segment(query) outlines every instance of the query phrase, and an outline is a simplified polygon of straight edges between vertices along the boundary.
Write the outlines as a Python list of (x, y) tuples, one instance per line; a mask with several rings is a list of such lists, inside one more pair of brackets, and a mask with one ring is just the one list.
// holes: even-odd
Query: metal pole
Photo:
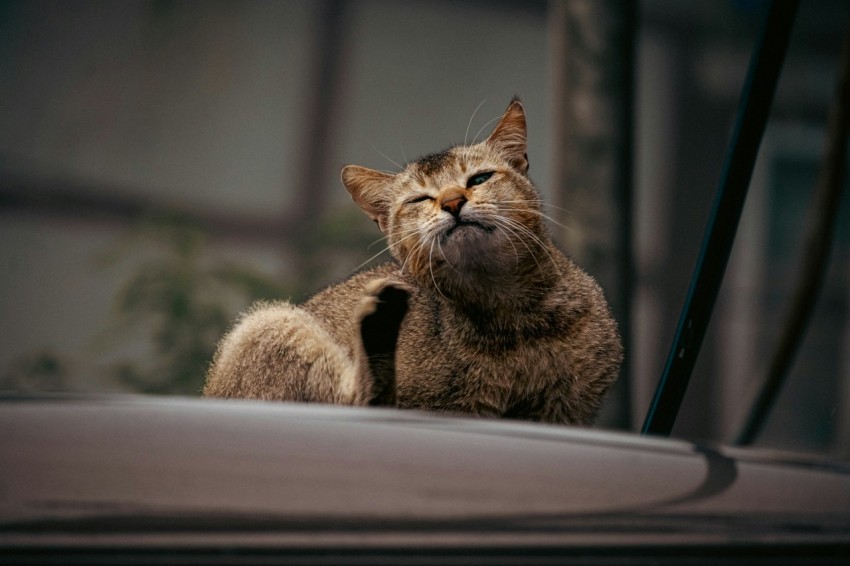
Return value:
[(798, 5), (798, 0), (776, 0), (771, 5), (760, 37), (752, 56), (738, 111), (735, 130), (726, 159), (694, 272), (669, 355), (642, 429), (642, 434), (669, 435), (679, 410), (703, 340), (730, 254), (758, 150), (767, 120), (789, 40)]

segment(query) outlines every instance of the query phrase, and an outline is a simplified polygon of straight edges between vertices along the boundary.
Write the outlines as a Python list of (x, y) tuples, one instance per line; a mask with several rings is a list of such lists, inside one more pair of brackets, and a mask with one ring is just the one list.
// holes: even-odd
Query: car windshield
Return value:
[[(639, 433), (669, 355), (735, 127), (751, 59), (765, 21), (765, 3), (655, 0), (613, 6), (578, 2), (407, 2), (76, 3), (14, 2), (0, 5), (0, 305), (0, 391), (16, 394), (117, 392), (199, 397), (217, 341), (254, 300), (302, 300), (360, 268), (391, 259), (376, 225), (353, 204), (338, 178), (343, 163), (396, 172), (410, 161), (453, 144), (484, 140), (513, 96), (521, 96), (527, 117), (529, 175), (540, 190), (552, 237), (604, 290), (624, 338), (625, 362), (594, 427)], [(801, 1), (754, 168), (737, 236), (695, 369), (671, 434), (682, 439), (734, 444), (777, 357), (786, 353), (788, 372), (754, 445), (847, 460), (850, 452), (850, 198), (834, 201), (835, 221), (813, 310), (793, 319), (794, 296), (810, 267), (806, 235), (816, 221), (815, 194), (823, 168), (850, 4), (841, 0)], [(800, 343), (782, 342), (789, 324), (802, 328)]]

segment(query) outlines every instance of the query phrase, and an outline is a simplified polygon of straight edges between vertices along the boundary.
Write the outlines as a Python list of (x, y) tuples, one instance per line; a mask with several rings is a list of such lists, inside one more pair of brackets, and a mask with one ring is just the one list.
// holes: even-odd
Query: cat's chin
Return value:
[(494, 244), (494, 230), (476, 222), (459, 222), (446, 230), (440, 238), (440, 247), (447, 260), (451, 261), (470, 254), (485, 251)]
[(446, 263), (454, 269), (463, 269), (467, 267), (477, 270), (494, 267), (493, 260), (505, 246), (504, 236), (500, 231), (476, 222), (463, 222), (452, 227), (445, 232), (440, 241), (439, 251)]
[(466, 241), (471, 240), (476, 240), (483, 237), (486, 237), (493, 232), (493, 229), (477, 222), (463, 221), (456, 224), (447, 230), (443, 236), (443, 241), (460, 240)]

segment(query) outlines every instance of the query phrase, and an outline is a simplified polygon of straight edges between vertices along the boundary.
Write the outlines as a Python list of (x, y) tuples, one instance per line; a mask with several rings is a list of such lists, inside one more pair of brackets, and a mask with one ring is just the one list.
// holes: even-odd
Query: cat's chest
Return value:
[(492, 311), (460, 315), (446, 311), (446, 307), (435, 301), (421, 301), (416, 297), (412, 311), (403, 325), (397, 352), (397, 380), (400, 403), (410, 406), (435, 406), (482, 413), (504, 414), (517, 404), (534, 405), (556, 382), (565, 378), (569, 358), (564, 341), (565, 329), (560, 328), (558, 313), (547, 313), (545, 308), (532, 312), (513, 312), (499, 319)]
[(420, 351), (411, 356), (402, 354), (398, 361), (398, 392), (402, 405), (441, 407), (446, 409), (506, 416), (516, 412), (527, 413), (545, 401), (546, 392), (566, 376), (564, 352), (549, 340), (540, 340), (533, 343), (526, 343), (501, 351), (466, 348), (443, 347), (432, 351)]

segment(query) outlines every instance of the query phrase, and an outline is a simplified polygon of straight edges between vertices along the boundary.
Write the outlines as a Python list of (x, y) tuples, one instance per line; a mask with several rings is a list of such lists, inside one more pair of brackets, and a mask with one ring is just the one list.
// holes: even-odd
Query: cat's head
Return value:
[(525, 115), (521, 102), (513, 100), (486, 141), (472, 145), (460, 145), (409, 163), (402, 171), (393, 174), (353, 165), (346, 166), (342, 171), (342, 181), (354, 200), (378, 225), (387, 238), (390, 251), (408, 272), (419, 278), (432, 281), (439, 286), (441, 282), (491, 275), (498, 277), (521, 268), (538, 255), (548, 239), (541, 220), (539, 196), (528, 178), (527, 139)]

